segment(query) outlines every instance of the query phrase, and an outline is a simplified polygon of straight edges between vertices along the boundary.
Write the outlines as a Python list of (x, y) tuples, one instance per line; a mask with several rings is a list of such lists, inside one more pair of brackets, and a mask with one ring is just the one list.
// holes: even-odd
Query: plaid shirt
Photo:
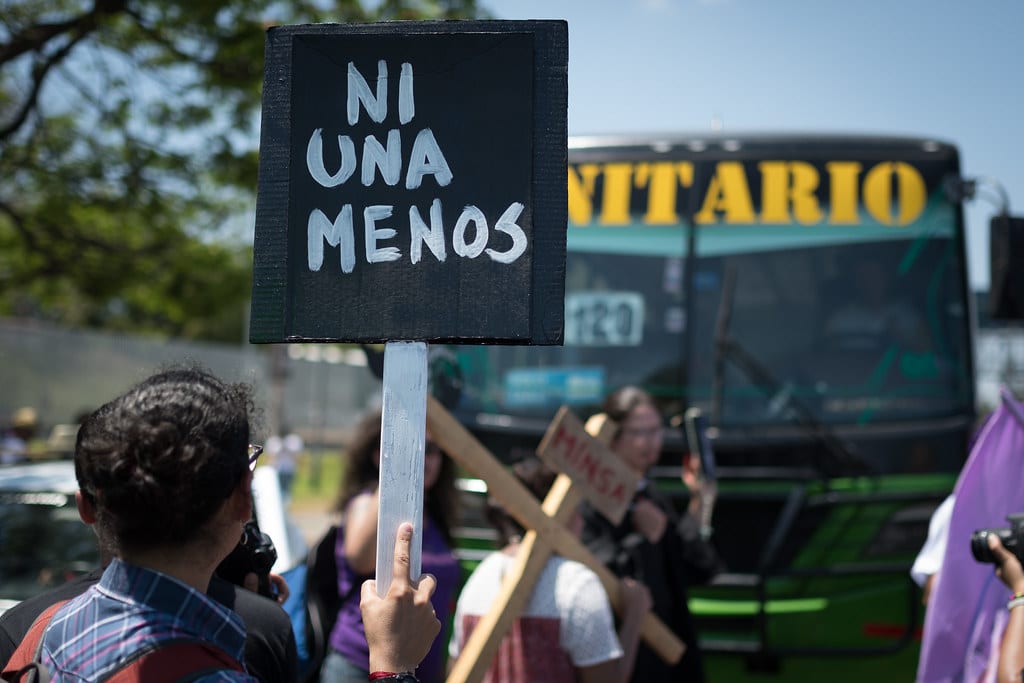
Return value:
[[(44, 636), (43, 663), (51, 670), (53, 683), (101, 680), (117, 669), (127, 656), (146, 646), (177, 638), (194, 638), (212, 643), (242, 662), (246, 628), (238, 615), (185, 584), (164, 574), (115, 559), (105, 571), (99, 583), (60, 609), (51, 621)], [(221, 681), (256, 681), (251, 676), (226, 669), (196, 679), (205, 683)]]

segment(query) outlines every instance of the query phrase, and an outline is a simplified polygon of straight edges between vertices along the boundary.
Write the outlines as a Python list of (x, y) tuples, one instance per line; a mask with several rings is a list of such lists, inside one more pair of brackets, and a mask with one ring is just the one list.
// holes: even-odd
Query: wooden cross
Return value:
[[(541, 506), (527, 488), (512, 474), (435, 399), (427, 396), (427, 426), (433, 437), (448, 454), (471, 473), (487, 482), (488, 490), (527, 531), (511, 572), (507, 575), (500, 592), (488, 613), (477, 625), (448, 677), (448, 683), (475, 683), (483, 678), (507, 629), (525, 607), (536, 581), (552, 552), (583, 563), (597, 574), (615, 611), (622, 615), (621, 581), (588, 551), (576, 537), (564, 527), (581, 498), (569, 476), (561, 473)], [(666, 662), (675, 663), (681, 658), (686, 646), (652, 613), (648, 613), (643, 622), (641, 636)], [(611, 424), (588, 424), (588, 433), (599, 438), (609, 438)]]

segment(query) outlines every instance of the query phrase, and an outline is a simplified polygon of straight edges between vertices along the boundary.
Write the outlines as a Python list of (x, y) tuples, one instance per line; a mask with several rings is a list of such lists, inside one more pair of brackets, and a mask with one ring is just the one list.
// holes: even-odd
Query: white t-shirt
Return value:
[[(575, 679), (575, 668), (591, 666), (621, 657), (623, 652), (616, 633), (612, 612), (604, 589), (595, 573), (583, 564), (553, 555), (546, 564), (536, 584), (524, 613), (515, 621), (503, 640), (485, 679), (485, 683), (546, 683), (560, 683)], [(456, 658), (479, 620), (487, 611), (500, 591), (503, 578), (515, 562), (515, 557), (501, 552), (495, 552), (484, 559), (468, 579), (458, 599), (450, 648), (451, 657)]]
[(911, 569), (911, 576), (917, 585), (922, 587), (929, 576), (940, 571), (947, 544), (950, 522), (955, 500), (954, 495), (950, 494), (935, 510), (930, 518), (928, 535), (925, 543), (916, 558)]

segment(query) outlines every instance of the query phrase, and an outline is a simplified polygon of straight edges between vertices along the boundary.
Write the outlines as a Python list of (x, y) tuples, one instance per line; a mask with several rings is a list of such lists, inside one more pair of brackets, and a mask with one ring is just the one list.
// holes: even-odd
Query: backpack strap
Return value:
[[(110, 683), (138, 683), (157, 680), (187, 683), (215, 671), (230, 670), (245, 673), (245, 668), (239, 661), (221, 648), (204, 641), (192, 639), (174, 639), (161, 642), (132, 654), (129, 659), (106, 680)], [(53, 604), (37, 617), (0, 675), (2, 681), (32, 683), (49, 683), (51, 677), (49, 671), (42, 663), (43, 635), (56, 611), (65, 604), (66, 600)]]
[(50, 606), (35, 619), (2, 671), (0, 678), (5, 681), (19, 681), (23, 680), (31, 682), (48, 683), (50, 676), (48, 670), (41, 665), (43, 641), (43, 635), (53, 616), (69, 600), (62, 600)]
[(105, 680), (109, 683), (139, 683), (158, 680), (186, 683), (216, 671), (230, 670), (245, 673), (245, 668), (239, 661), (222, 649), (208, 642), (192, 639), (165, 640), (134, 653), (126, 663)]

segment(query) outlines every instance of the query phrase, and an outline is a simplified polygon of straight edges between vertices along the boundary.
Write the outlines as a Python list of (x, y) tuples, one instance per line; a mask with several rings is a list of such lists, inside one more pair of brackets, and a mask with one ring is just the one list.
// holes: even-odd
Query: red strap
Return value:
[(40, 614), (32, 624), (13, 654), (4, 667), (2, 674), (3, 680), (17, 680), (16, 675), (26, 666), (34, 661), (44, 632), (55, 612), (68, 601), (62, 600), (50, 606)]
[(177, 641), (160, 643), (156, 648), (142, 653), (125, 665), (108, 679), (109, 683), (134, 683), (158, 680), (173, 681), (181, 681), (192, 680), (202, 675), (216, 671), (228, 669), (244, 673), (245, 669), (240, 662), (222, 649), (211, 644), (194, 640)]
[[(158, 680), (178, 681), (190, 680), (210, 672), (228, 669), (244, 673), (245, 669), (239, 661), (222, 649), (211, 644), (195, 640), (164, 641), (151, 649), (138, 652), (133, 658), (109, 678), (110, 683), (134, 683)], [(36, 659), (38, 648), (45, 630), (57, 610), (65, 604), (66, 600), (53, 604), (37, 617), (0, 675), (4, 681), (17, 681), (23, 669)]]

